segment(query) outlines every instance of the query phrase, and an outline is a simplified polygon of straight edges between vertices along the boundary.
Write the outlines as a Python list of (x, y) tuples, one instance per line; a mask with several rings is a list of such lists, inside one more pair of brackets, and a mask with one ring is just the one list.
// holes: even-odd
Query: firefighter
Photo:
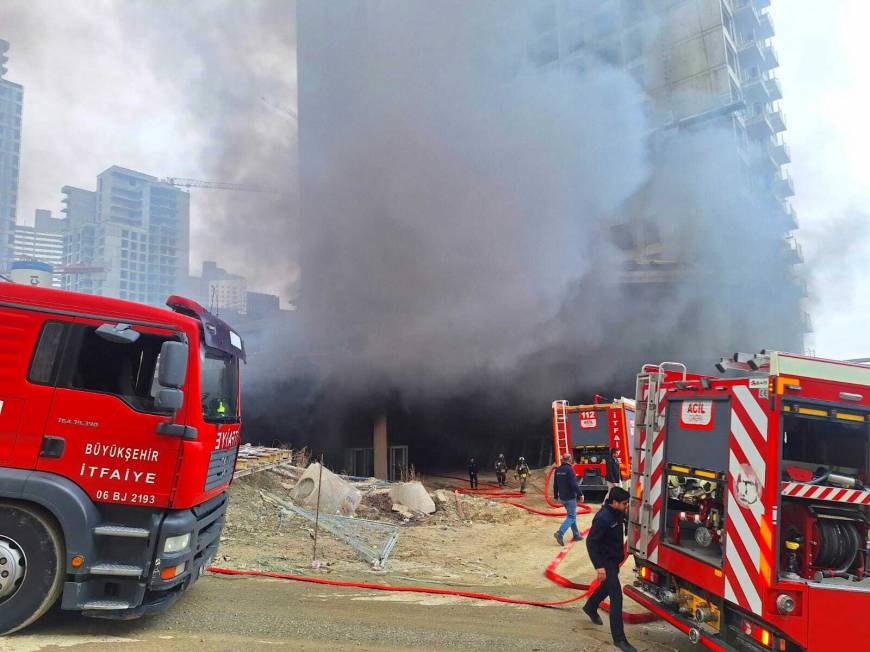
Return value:
[(504, 454), (500, 453), (495, 463), (495, 469), (498, 483), (500, 487), (506, 486), (506, 480), (508, 467), (506, 461)]
[(597, 579), (601, 583), (582, 608), (595, 625), (602, 625), (603, 621), (598, 613), (598, 607), (605, 598), (609, 597), (610, 603), (609, 617), (611, 633), (615, 646), (624, 652), (637, 652), (635, 648), (627, 641), (624, 631), (622, 610), (623, 600), (619, 576), (619, 568), (624, 558), (624, 525), (629, 503), (629, 493), (621, 487), (613, 487), (609, 492), (604, 505), (594, 518), (587, 539), (587, 548), (590, 559), (597, 572)]
[(616, 448), (611, 448), (605, 460), (606, 464), (606, 471), (605, 478), (608, 488), (610, 489), (616, 486), (622, 486), (621, 468), (619, 462), (616, 458), (618, 452)]
[(468, 467), (468, 471), (470, 486), (473, 489), (478, 488), (478, 464), (472, 456), (469, 461)]
[(530, 469), (523, 456), (519, 457), (517, 466), (515, 472), (516, 477), (520, 483), (520, 490), (524, 495), (526, 492), (526, 487), (530, 473)]
[(566, 517), (558, 531), (554, 533), (554, 537), (560, 546), (564, 546), (564, 536), (570, 526), (575, 542), (584, 540), (579, 531), (576, 520), (576, 508), (578, 499), (583, 501), (583, 493), (574, 470), (572, 456), (568, 454), (562, 457), (560, 466), (556, 468), (553, 477), (553, 496), (563, 504), (566, 510)]

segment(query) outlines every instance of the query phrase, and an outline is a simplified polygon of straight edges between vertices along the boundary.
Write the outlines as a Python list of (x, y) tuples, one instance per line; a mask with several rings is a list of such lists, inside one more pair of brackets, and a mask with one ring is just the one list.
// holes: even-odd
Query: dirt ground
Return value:
[[(575, 594), (548, 581), (543, 571), (561, 549), (552, 536), (562, 519), (537, 515), (486, 497), (459, 495), (463, 518), (458, 514), (454, 489), (464, 484), (455, 480), (423, 476), (419, 478), (430, 492), (449, 496), (447, 503), (436, 500), (437, 513), (405, 522), (380, 499), (364, 500), (359, 513), (370, 519), (387, 521), (400, 526), (400, 538), (384, 570), (374, 570), (350, 547), (328, 534), (320, 534), (317, 555), (323, 564), (319, 575), (336, 579), (462, 589), (544, 601), (562, 600)], [(292, 484), (268, 471), (237, 481), (233, 487), (226, 529), (216, 566), (306, 574), (311, 574), (313, 524), (302, 516), (282, 517), (280, 507), (264, 499), (264, 492), (289, 500)], [(559, 567), (560, 574), (579, 582), (588, 582), (594, 572), (583, 545), (575, 546)], [(526, 495), (518, 501), (541, 510), (551, 510), (542, 495), (547, 469), (534, 470)], [(430, 597), (404, 593), (379, 595), (378, 600), (408, 603), (434, 600)], [(606, 627), (590, 633), (594, 640), (605, 643), (610, 639)], [(592, 514), (577, 517), (582, 531), (590, 526)], [(630, 562), (623, 571), (624, 583), (633, 581)], [(643, 611), (639, 606), (626, 599), (626, 610)], [(480, 482), (494, 482), (494, 478), (483, 477)], [(674, 649), (654, 646), (647, 649)]]
[[(447, 479), (422, 477), (424, 484), (431, 492), (445, 487), (449, 500), (445, 505), (436, 499), (436, 514), (406, 523), (387, 509), (380, 509), (378, 515), (363, 509), (365, 517), (397, 524), (401, 529), (399, 540), (383, 571), (375, 571), (351, 548), (327, 533), (319, 537), (318, 554), (324, 574), (337, 576), (408, 577), (465, 586), (532, 586), (550, 594), (561, 590), (544, 577), (544, 568), (560, 550), (552, 536), (562, 519), (535, 515), (491, 499), (464, 495), (459, 496), (464, 519), (459, 517), (453, 491), (460, 483)], [(302, 516), (283, 516), (280, 507), (263, 498), (271, 494), (288, 501), (291, 484), (268, 471), (238, 480), (232, 488), (230, 508), (217, 562), (235, 568), (308, 572), (311, 567), (313, 524)], [(565, 576), (580, 580), (593, 574), (583, 547), (576, 547), (559, 569)], [(550, 510), (542, 496), (544, 470), (535, 471), (523, 503), (539, 509)], [(577, 517), (582, 530), (592, 522), (590, 515)]]
[[(134, 652), (247, 651), (299, 650), (436, 652), (442, 650), (520, 652), (604, 652), (612, 649), (601, 629), (586, 620), (577, 607), (553, 609), (506, 605), (445, 596), (398, 594), (327, 587), (268, 579), (212, 576), (206, 575), (167, 613), (132, 621), (89, 620), (71, 612), (53, 612), (23, 632), (0, 639), (0, 652), (111, 652), (117, 649)], [(663, 623), (628, 627), (627, 634), (641, 652), (696, 650)]]
[[(18, 635), (0, 640), (0, 651), (33, 652), (38, 650), (131, 648), (144, 651), (265, 649), (354, 650), (611, 650), (609, 628), (592, 625), (579, 610), (580, 602), (554, 609), (502, 604), (451, 596), (386, 592), (322, 586), (287, 581), (207, 575), (165, 614), (130, 622), (90, 620), (73, 613), (55, 611)], [(317, 541), (321, 570), (312, 570), (313, 523), (299, 515), (285, 516), (269, 495), (288, 501), (293, 482), (268, 470), (237, 480), (232, 487), (227, 523), (215, 565), (237, 569), (255, 569), (362, 582), (465, 590), (540, 601), (562, 600), (578, 594), (548, 581), (543, 571), (560, 550), (552, 535), (562, 519), (535, 515), (484, 497), (459, 496), (463, 518), (459, 516), (454, 488), (461, 483), (441, 478), (419, 477), (436, 498), (436, 514), (405, 519), (391, 511), (383, 496), (367, 497), (357, 514), (399, 526), (400, 539), (383, 570), (375, 570), (345, 543), (322, 531)], [(689, 650), (687, 638), (661, 622), (627, 627), (628, 638), (643, 652)], [(574, 546), (558, 570), (563, 576), (586, 583), (593, 573), (583, 544)], [(541, 493), (546, 470), (535, 471), (523, 504), (549, 510)], [(582, 530), (589, 526), (591, 515), (579, 517)], [(626, 599), (627, 610), (642, 611), (639, 606)], [(623, 572), (624, 583), (633, 580), (630, 569)]]

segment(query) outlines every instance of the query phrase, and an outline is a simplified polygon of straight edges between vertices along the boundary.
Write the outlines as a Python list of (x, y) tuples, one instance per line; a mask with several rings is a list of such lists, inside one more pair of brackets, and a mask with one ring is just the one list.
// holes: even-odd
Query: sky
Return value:
[[(285, 2), (162, 2), (95, 0), (84, 3), (67, 0), (0, 0), (0, 37), (11, 42), (8, 78), (25, 86), (19, 215), (29, 221), (37, 207), (59, 211), (62, 185), (94, 188), (96, 175), (113, 163), (157, 176), (259, 182), (246, 174), (256, 160), (235, 160), (223, 143), (244, 138), (247, 128), (253, 141), (277, 150), (268, 154), (286, 162), (294, 147), (293, 127), (284, 114), (267, 104), (295, 105), (292, 5)], [(835, 358), (870, 357), (870, 346), (860, 325), (870, 318), (870, 278), (863, 272), (870, 253), (870, 238), (867, 234), (870, 167), (863, 163), (870, 146), (870, 127), (866, 118), (870, 89), (864, 62), (870, 59), (870, 40), (866, 35), (870, 6), (865, 0), (774, 0), (770, 10), (776, 29), (775, 45), (779, 53), (783, 100), (796, 194), (792, 200), (802, 227), (798, 234), (811, 274), (810, 312), (815, 330), (808, 345), (820, 356)], [(215, 259), (231, 271), (245, 271), (256, 251), (233, 252), (212, 226), (214, 213), (232, 211), (238, 198), (194, 189), (191, 202), (192, 244), (191, 271), (197, 270), (202, 259)], [(231, 97), (244, 121), (237, 123), (210, 110), (209, 91)], [(269, 86), (240, 81), (245, 70), (268, 70)], [(285, 288), (262, 273), (254, 289), (281, 292)], [(287, 21), (287, 29), (257, 31), (257, 25), (269, 20)], [(203, 55), (201, 48), (223, 49)]]
[(792, 162), (790, 169), (797, 193), (792, 199), (801, 227), (797, 234), (810, 270), (811, 295), (810, 312), (815, 330), (809, 343), (818, 356), (841, 359), (870, 357), (870, 343), (865, 325), (870, 319), (870, 280), (866, 262), (870, 257), (870, 167), (866, 164), (870, 147), (870, 125), (866, 119), (870, 96), (870, 82), (864, 69), (870, 55), (866, 27), (870, 22), (870, 4), (862, 0), (832, 0), (823, 3), (812, 0), (775, 0), (770, 10), (777, 31), (774, 43), (781, 57), (777, 74), (783, 86), (783, 105), (787, 128), (784, 136), (791, 148)]

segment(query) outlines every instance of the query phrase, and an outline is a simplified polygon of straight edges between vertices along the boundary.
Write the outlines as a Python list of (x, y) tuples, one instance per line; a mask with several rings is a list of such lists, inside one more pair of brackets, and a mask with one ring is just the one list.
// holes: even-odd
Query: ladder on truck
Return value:
[(665, 372), (668, 367), (679, 369), (685, 382), (687, 371), (686, 366), (681, 363), (664, 362), (659, 365), (645, 364), (637, 376), (635, 393), (636, 401), (636, 408), (632, 455), (631, 460), (631, 483), (630, 490), (631, 498), (628, 529), (628, 546), (630, 551), (641, 558), (646, 558), (651, 540), (658, 528), (653, 526), (652, 517), (653, 504), (649, 499), (651, 491), (653, 444), (657, 434), (664, 426), (665, 417), (659, 414), (659, 391), (665, 379)]
[(568, 400), (557, 400), (552, 403), (554, 426), (554, 430), (556, 434), (556, 439), (557, 449), (554, 453), (555, 457), (555, 463), (560, 465), (562, 456), (571, 453), (570, 436), (568, 422)]

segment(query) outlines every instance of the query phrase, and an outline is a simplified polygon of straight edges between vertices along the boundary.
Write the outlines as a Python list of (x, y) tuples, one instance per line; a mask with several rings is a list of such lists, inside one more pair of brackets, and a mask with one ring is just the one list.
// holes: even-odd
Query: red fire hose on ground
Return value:
[[(567, 515), (562, 504), (554, 500), (549, 496), (548, 487), (555, 467), (548, 472), (543, 494), (550, 507), (563, 508), (556, 511), (545, 511), (517, 502), (507, 499), (526, 497), (524, 493), (513, 491), (506, 491), (498, 485), (491, 483), (483, 483), (483, 488), (473, 488), (462, 487), (454, 490), (461, 494), (481, 496), (496, 499), (504, 503), (524, 510), (528, 512), (542, 516), (563, 518)], [(588, 505), (582, 503), (577, 505), (576, 514), (581, 515), (592, 513), (592, 508)], [(468, 482), (466, 478), (445, 475), (433, 475), (429, 476), (464, 482)]]
[[(483, 593), (424, 587), (401, 586), (345, 581), (263, 571), (225, 569), (212, 566), (207, 569), (211, 572), (224, 575), (262, 577), (349, 588), (367, 589), (391, 592), (404, 592), (454, 596), (512, 604), (549, 608), (560, 607), (582, 600), (591, 594), (598, 585), (597, 580), (590, 585), (576, 583), (555, 572), (573, 546), (574, 542), (569, 542), (548, 565), (545, 574), (547, 578), (563, 587), (584, 591), (571, 598), (559, 601), (535, 601), (499, 596)], [(649, 613), (638, 614), (632, 613), (623, 613), (624, 622), (631, 624), (650, 622), (658, 618), (655, 614)], [(607, 610), (609, 605), (604, 602), (601, 607)]]
[[(583, 591), (579, 595), (560, 601), (537, 601), (497, 596), (491, 594), (424, 587), (399, 586), (325, 579), (306, 576), (261, 571), (228, 569), (212, 566), (207, 569), (211, 572), (226, 575), (263, 577), (340, 587), (366, 589), (393, 592), (405, 592), (463, 597), (505, 603), (549, 608), (560, 607), (579, 601), (588, 596), (598, 587), (598, 579), (589, 584), (576, 583), (559, 574), (556, 570), (576, 542), (570, 541), (546, 567), (545, 576), (551, 581), (563, 587)], [(498, 499), (508, 504), (543, 516), (564, 517), (567, 512), (548, 512), (503, 499), (524, 496), (519, 492), (506, 492), (496, 485), (489, 484), (482, 489), (457, 488), (458, 493), (487, 496)], [(624, 613), (623, 618), (625, 623), (634, 624), (650, 622), (659, 619), (654, 613)], [(551, 499), (547, 490), (554, 469), (550, 469), (543, 493), (550, 506), (562, 506)], [(592, 512), (591, 506), (580, 504), (577, 510), (577, 514), (587, 514)], [(465, 479), (451, 476), (437, 476), (465, 482)], [(608, 610), (608, 603), (602, 603), (602, 608)]]
[[(456, 596), (513, 604), (552, 608), (566, 605), (580, 600), (589, 594), (589, 588), (581, 585), (576, 585), (572, 588), (580, 588), (586, 592), (571, 598), (559, 601), (536, 601), (498, 596), (482, 593), (423, 587), (417, 587), (386, 585), (367, 583), (351, 582), (261, 571), (247, 571), (208, 567), (209, 571), (220, 574), (265, 577), (333, 586), (366, 589), (395, 592), (404, 592)], [(560, 553), (547, 567), (547, 576), (559, 578), (566, 582), (570, 582), (556, 574), (555, 570), (572, 546), (568, 545)]]

